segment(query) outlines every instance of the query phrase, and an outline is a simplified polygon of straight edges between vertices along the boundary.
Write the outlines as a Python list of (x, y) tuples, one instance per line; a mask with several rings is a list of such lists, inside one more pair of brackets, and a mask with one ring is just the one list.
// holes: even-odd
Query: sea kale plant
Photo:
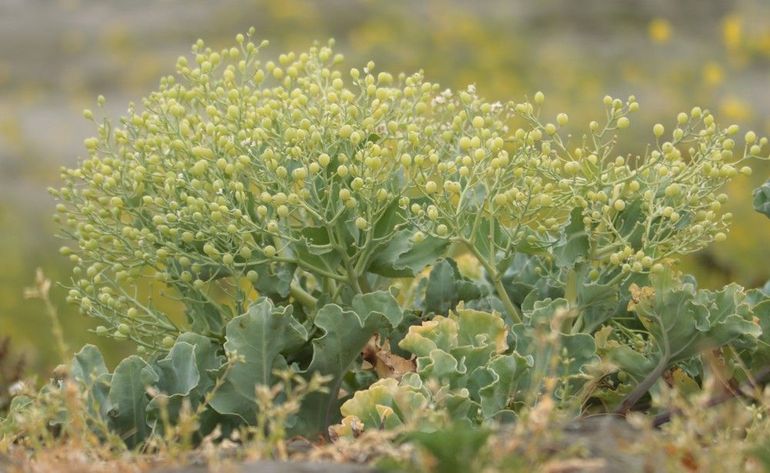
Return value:
[(638, 104), (633, 96), (626, 100), (604, 97), (604, 116), (582, 127), (572, 125), (566, 113), (545, 117), (542, 92), (523, 102), (486, 102), (472, 86), (460, 91), (445, 90), (422, 76), (376, 72), (374, 63), (345, 70), (331, 43), (267, 60), (250, 34), (237, 36), (235, 47), (216, 51), (198, 40), (191, 56), (178, 58), (175, 75), (163, 77), (158, 88), (118, 122), (100, 121), (97, 135), (84, 141), (89, 157), (62, 173), (63, 187), (51, 191), (59, 201), (56, 219), (71, 245), (61, 250), (75, 264), (68, 300), (99, 321), (98, 334), (135, 343), (138, 351), (109, 372), (95, 346), (77, 353), (69, 374), (86, 390), (92, 415), (131, 446), (140, 445), (187, 409), (199, 413), (200, 432), (259, 423), (259, 388), (277, 384), (279, 370), (291, 370), (313, 386), (285, 424), (287, 431), (312, 437), (332, 431), (333, 436), (401, 425), (423, 412), (425, 423), (511, 421), (545, 395), (562, 410), (575, 412), (625, 411), (649, 404), (649, 392), (665, 381), (698, 386), (707, 368), (702, 353), (717, 353), (740, 380), (753, 365), (767, 359), (768, 298), (765, 292), (730, 285), (719, 291), (698, 289), (694, 279), (677, 271), (678, 258), (726, 239), (731, 218), (722, 189), (734, 177), (752, 172), (747, 161), (767, 155), (767, 140), (748, 131), (740, 140), (738, 125), (721, 127), (711, 113), (696, 106), (666, 127), (654, 125), (651, 145), (637, 153), (618, 154), (618, 142)]

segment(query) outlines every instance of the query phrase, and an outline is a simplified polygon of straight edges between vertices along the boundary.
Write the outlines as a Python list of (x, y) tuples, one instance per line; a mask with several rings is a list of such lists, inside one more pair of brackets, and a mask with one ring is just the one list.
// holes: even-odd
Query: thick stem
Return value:
[(646, 376), (638, 386), (625, 398), (621, 404), (615, 411), (615, 413), (623, 416), (627, 414), (641, 398), (657, 381), (663, 374), (668, 363), (668, 350), (666, 350), (655, 369)]
[(494, 263), (490, 263), (482, 256), (471, 242), (463, 238), (462, 242), (477, 259), (487, 272), (492, 280), (498, 296), (502, 302), (511, 317), (515, 323), (522, 323), (522, 319), (520, 311), (512, 302), (502, 282), (501, 276), (494, 266)]
[(494, 278), (496, 291), (506, 309), (515, 323), (522, 323), (522, 318), (519, 310), (513, 303), (508, 295), (500, 277), (496, 274)]
[(295, 282), (290, 283), (290, 292), (291, 296), (301, 304), (306, 307), (312, 310), (316, 308), (317, 303), (317, 299), (315, 298), (301, 287)]

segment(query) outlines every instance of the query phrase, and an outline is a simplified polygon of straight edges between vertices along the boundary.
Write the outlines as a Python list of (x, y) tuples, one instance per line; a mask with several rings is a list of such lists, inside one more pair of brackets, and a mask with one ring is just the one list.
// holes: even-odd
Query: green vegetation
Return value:
[[(375, 63), (348, 70), (330, 44), (268, 60), (252, 40), (253, 30), (230, 47), (216, 51), (198, 40), (191, 58), (179, 57), (176, 75), (162, 77), (160, 87), (116, 124), (85, 111), (98, 133), (84, 142), (90, 156), (62, 174), (63, 188), (50, 190), (58, 200), (56, 220), (69, 244), (60, 250), (75, 264), (67, 300), (99, 323), (94, 332), (137, 347), (110, 372), (98, 348), (85, 346), (42, 390), (16, 396), (1, 427), (0, 451), (79, 441), (103, 455), (125, 450), (174, 454), (211, 442), (235, 441), (257, 446), (261, 456), (290, 457), (285, 440), (296, 434), (312, 441), (335, 440), (328, 448), (361, 448), (410, 469), (460, 472), (485, 466), (527, 469), (552, 459), (546, 452), (561, 430), (557, 423), (591, 414), (678, 414), (725, 388), (751, 383), (769, 359), (770, 293), (731, 284), (717, 290), (700, 289), (695, 278), (678, 270), (679, 259), (727, 238), (732, 218), (724, 189), (738, 174), (751, 175), (753, 161), (768, 159), (768, 140), (735, 125), (721, 126), (709, 111), (696, 107), (677, 116), (670, 132), (661, 123), (652, 127), (652, 144), (632, 154), (618, 154), (622, 137), (639, 105), (635, 98), (604, 97), (602, 117), (577, 127), (565, 112), (546, 118), (541, 91), (522, 102), (487, 102), (471, 86), (455, 92), (425, 80), (422, 73), (393, 75), (375, 71)], [(514, 429), (514, 444), (476, 460), (456, 457), (471, 446), (491, 446), (499, 429)], [(751, 407), (757, 415), (740, 427), (759, 442), (766, 439), (762, 393), (755, 393)], [(50, 283), (40, 275), (32, 295), (46, 301), (55, 328), (59, 320), (47, 297)], [(755, 191), (754, 209), (767, 215), (767, 184)], [(425, 449), (435, 460), (421, 465), (404, 447)], [(690, 451), (701, 443), (688, 437), (699, 428), (685, 425), (679, 430)], [(746, 450), (737, 465), (763, 457), (763, 452)], [(375, 438), (384, 443), (375, 449), (361, 440)], [(646, 448), (663, 448), (652, 438)]]

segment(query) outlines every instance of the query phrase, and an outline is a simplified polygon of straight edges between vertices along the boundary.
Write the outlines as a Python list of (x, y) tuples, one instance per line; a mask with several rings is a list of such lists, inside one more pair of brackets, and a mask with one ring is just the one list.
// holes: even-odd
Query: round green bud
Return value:
[(249, 271), (248, 271), (246, 275), (247, 279), (253, 283), (256, 282), (259, 278), (257, 271), (251, 270)]
[(568, 123), (569, 119), (568, 115), (565, 113), (559, 113), (557, 116), (557, 122), (560, 126), (564, 126)]
[(175, 343), (175, 339), (173, 337), (169, 336), (165, 336), (162, 340), (162, 346), (167, 349), (169, 349), (173, 347)]
[(218, 254), (218, 251), (214, 245), (210, 243), (205, 243), (203, 247), (203, 250), (206, 255), (211, 256)]
[(659, 138), (660, 137), (664, 134), (665, 130), (664, 126), (662, 124), (658, 123), (653, 126), (653, 132), (655, 136)]
[(118, 325), (118, 332), (124, 335), (128, 335), (130, 333), (130, 329), (129, 325), (125, 324), (126, 323), (122, 323)]
[(625, 201), (621, 200), (623, 199), (619, 199), (614, 202), (613, 206), (616, 211), (621, 211), (625, 209), (626, 205)]
[(420, 231), (416, 231), (412, 237), (412, 241), (415, 243), (420, 243), (425, 240), (425, 234)]
[(276, 251), (275, 247), (271, 245), (268, 245), (263, 248), (263, 253), (266, 257), (271, 258), (275, 256), (276, 255)]
[(446, 225), (442, 224), (441, 224), (436, 227), (436, 233), (440, 236), (446, 236), (448, 233), (448, 228)]
[(536, 92), (534, 96), (534, 100), (535, 104), (540, 105), (544, 103), (545, 97), (543, 93), (544, 92), (539, 91), (537, 92)]
[(222, 257), (222, 260), (224, 264), (228, 266), (232, 265), (234, 261), (234, 257), (230, 254), (229, 253), (225, 253)]
[(319, 163), (323, 168), (327, 167), (330, 162), (331, 159), (329, 155), (325, 153), (324, 153), (320, 155), (318, 159)]
[(437, 192), (438, 188), (438, 186), (436, 182), (432, 181), (428, 181), (425, 185), (425, 191), (430, 194)]
[(719, 232), (714, 235), (714, 241), (717, 242), (722, 242), (726, 240), (727, 239), (727, 235), (723, 232)]
[(580, 165), (576, 162), (572, 161), (568, 161), (570, 162), (565, 163), (564, 168), (565, 173), (568, 175), (573, 176), (577, 174), (578, 173), (580, 169)]
[(676, 197), (680, 195), (681, 193), (681, 187), (678, 183), (675, 183), (668, 185), (665, 190), (665, 195), (668, 197)]
[(475, 116), (472, 121), (472, 126), (477, 129), (482, 128), (484, 125), (484, 118), (480, 116)]
[(629, 127), (630, 125), (630, 120), (626, 117), (620, 117), (617, 121), (617, 128), (621, 129), (625, 129)]
[(364, 230), (368, 227), (368, 223), (366, 219), (363, 217), (359, 217), (355, 220), (355, 224), (358, 229), (363, 231)]

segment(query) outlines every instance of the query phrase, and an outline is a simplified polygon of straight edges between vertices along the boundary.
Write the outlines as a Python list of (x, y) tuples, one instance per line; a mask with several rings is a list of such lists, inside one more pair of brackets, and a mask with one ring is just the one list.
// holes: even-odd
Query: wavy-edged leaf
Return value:
[(553, 249), (554, 261), (556, 265), (561, 268), (572, 268), (579, 263), (586, 259), (590, 249), (590, 245), (588, 235), (585, 230), (585, 225), (583, 222), (583, 209), (580, 207), (575, 207), (571, 212), (569, 221), (564, 227), (559, 241)]
[(338, 394), (342, 379), (374, 333), (391, 328), (391, 324), (388, 318), (380, 312), (369, 312), (365, 314), (359, 314), (354, 311), (344, 310), (336, 304), (327, 304), (318, 311), (313, 322), (324, 334), (312, 340), (313, 356), (310, 364), (305, 372), (307, 376), (317, 373), (331, 377), (328, 393), (312, 393), (304, 400), (299, 417), (300, 423), (296, 428), (297, 432), (309, 435), (325, 431), (326, 427), (337, 420), (334, 416), (337, 414), (339, 405)]
[(86, 391), (87, 401), (90, 414), (105, 420), (107, 419), (107, 414), (110, 409), (109, 398), (108, 398), (112, 376), (107, 369), (104, 359), (100, 351), (96, 346), (88, 344), (83, 347), (79, 352), (74, 355), (71, 367), (71, 374), (74, 379), (82, 383)]
[(515, 352), (509, 355), (497, 356), (488, 363), (486, 370), (490, 375), (491, 380), (478, 390), (480, 401), (481, 412), (484, 418), (495, 418), (511, 408), (513, 403), (522, 403), (521, 394), (526, 386), (527, 371), (532, 368), (532, 360)]
[(362, 422), (365, 428), (370, 429), (390, 428), (395, 427), (410, 419), (428, 404), (428, 398), (422, 390), (408, 384), (400, 383), (392, 378), (386, 378), (377, 381), (367, 389), (357, 392), (341, 406), (341, 414), (345, 417), (353, 416)]
[(376, 291), (369, 293), (355, 295), (352, 301), (352, 308), (356, 313), (368, 318), (371, 313), (375, 312), (384, 315), (388, 320), (392, 327), (396, 327), (402, 322), (404, 315), (402, 308), (390, 292), (384, 291)]
[(292, 307), (274, 307), (271, 301), (263, 298), (251, 305), (246, 313), (233, 319), (227, 324), (225, 350), (229, 353), (235, 352), (244, 360), (234, 364), (230, 369), (222, 385), (211, 401), (211, 405), (218, 413), (235, 415), (252, 424), (256, 421), (256, 411), (255, 386), (260, 385), (271, 385), (273, 381), (273, 370), (287, 367), (283, 354), (294, 350), (306, 342), (308, 338), (307, 330), (292, 315)]
[(381, 246), (377, 251), (367, 267), (367, 271), (386, 277), (412, 277), (444, 255), (449, 244), (449, 240), (441, 239), (429, 236), (419, 243), (413, 242), (414, 229), (399, 230), (387, 244)]
[(753, 206), (756, 211), (770, 218), (770, 180), (769, 180), (753, 191)]
[[(157, 396), (150, 401), (147, 408), (151, 421), (159, 418), (158, 410), (162, 408), (167, 409), (167, 413), (171, 422), (176, 422), (184, 398), (188, 398), (193, 389), (197, 387), (200, 381), (200, 374), (196, 364), (195, 346), (182, 341), (177, 341), (165, 358), (158, 361), (151, 367), (155, 370), (158, 382), (156, 386), (160, 395), (166, 396), (167, 402), (162, 401)], [(196, 407), (198, 399), (190, 400), (192, 409)]]
[(120, 436), (129, 448), (135, 447), (146, 439), (150, 431), (146, 418), (146, 410), (149, 400), (146, 390), (158, 381), (157, 375), (146, 362), (137, 356), (133, 355), (120, 361), (113, 374), (108, 397), (110, 405), (110, 409), (108, 413), (110, 429)]

